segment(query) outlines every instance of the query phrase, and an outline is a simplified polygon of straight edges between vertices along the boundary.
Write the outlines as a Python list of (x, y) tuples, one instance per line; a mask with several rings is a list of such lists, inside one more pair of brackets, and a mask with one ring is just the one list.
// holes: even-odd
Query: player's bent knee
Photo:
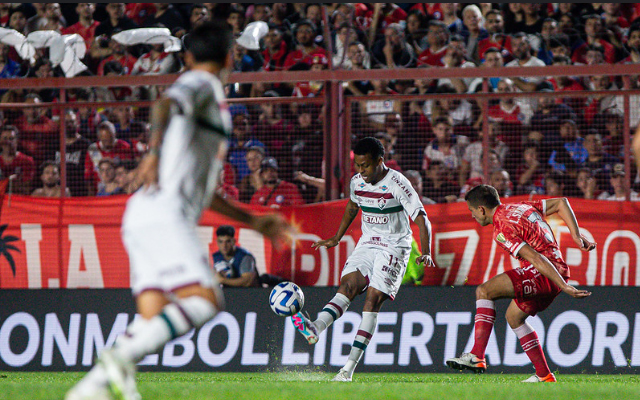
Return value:
[(189, 321), (190, 325), (195, 328), (200, 327), (213, 318), (220, 311), (213, 302), (208, 299), (198, 296), (191, 296), (178, 300), (175, 304)]
[(477, 300), (484, 299), (489, 299), (489, 297), (486, 283), (483, 283), (476, 288), (476, 298)]

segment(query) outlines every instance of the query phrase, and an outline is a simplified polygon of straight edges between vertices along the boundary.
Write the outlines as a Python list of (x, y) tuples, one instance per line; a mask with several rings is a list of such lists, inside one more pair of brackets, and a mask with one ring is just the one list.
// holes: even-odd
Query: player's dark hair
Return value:
[(217, 237), (222, 236), (226, 236), (235, 237), (235, 229), (233, 226), (229, 225), (221, 225), (216, 231), (216, 235)]
[(373, 160), (383, 157), (385, 153), (384, 147), (381, 142), (381, 141), (373, 137), (365, 137), (358, 142), (355, 146), (353, 151), (355, 155), (365, 155), (369, 154)]
[(204, 23), (195, 28), (189, 35), (188, 45), (187, 50), (192, 53), (196, 62), (215, 62), (224, 64), (232, 44), (233, 36), (226, 21), (216, 20), (212, 20)]
[(493, 186), (483, 184), (475, 187), (468, 191), (465, 196), (465, 201), (467, 201), (472, 207), (476, 208), (482, 206), (492, 209), (500, 205), (500, 199), (499, 195), (497, 191)]

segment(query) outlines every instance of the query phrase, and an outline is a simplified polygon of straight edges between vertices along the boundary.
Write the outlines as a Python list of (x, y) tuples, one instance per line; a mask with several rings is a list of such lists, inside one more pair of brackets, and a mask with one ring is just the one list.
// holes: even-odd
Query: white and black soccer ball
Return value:
[(271, 292), (269, 298), (269, 304), (274, 313), (279, 316), (285, 317), (293, 315), (300, 311), (304, 305), (304, 295), (299, 286), (292, 282), (282, 282), (275, 286)]

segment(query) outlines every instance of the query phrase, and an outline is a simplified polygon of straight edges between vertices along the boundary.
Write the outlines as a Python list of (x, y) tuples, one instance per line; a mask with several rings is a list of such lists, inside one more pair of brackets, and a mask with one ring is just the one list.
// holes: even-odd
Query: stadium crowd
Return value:
[[(250, 50), (235, 42), (233, 49), (233, 71), (294, 71), (336, 68), (358, 70), (396, 68), (484, 68), (556, 65), (640, 63), (640, 3), (475, 3), (371, 3), (241, 3), (220, 4), (108, 3), (0, 3), (0, 25), (25, 35), (38, 30), (54, 30), (64, 35), (77, 33), (85, 40), (87, 52), (82, 62), (89, 68), (78, 75), (118, 76), (178, 73), (184, 69), (183, 52), (166, 52), (162, 45), (124, 45), (111, 37), (119, 32), (142, 27), (164, 27), (185, 44), (191, 29), (210, 18), (225, 18), (238, 39), (251, 21), (266, 21), (269, 30), (260, 42), (260, 50)], [(490, 90), (497, 93), (532, 92), (530, 97), (492, 99), (488, 109), (490, 151), (482, 151), (483, 114), (476, 101), (443, 99), (420, 101), (394, 101), (396, 94), (457, 94), (483, 91), (480, 78), (429, 79), (426, 73), (424, 79), (351, 81), (344, 84), (345, 95), (386, 95), (389, 99), (356, 101), (351, 117), (352, 142), (369, 135), (379, 138), (386, 145), (386, 164), (406, 174), (427, 203), (458, 202), (469, 189), (483, 182), (493, 185), (504, 196), (530, 193), (623, 201), (627, 196), (624, 178), (632, 176), (631, 200), (639, 200), (640, 180), (636, 170), (624, 171), (623, 96), (571, 97), (569, 91), (618, 90), (624, 83), (617, 76), (489, 79)], [(233, 132), (220, 190), (227, 198), (275, 207), (319, 201), (324, 198), (323, 125), (322, 105), (304, 101), (324, 94), (323, 82), (302, 82), (294, 84), (278, 83), (231, 84), (226, 87), (228, 98), (265, 97), (265, 103), (232, 104)], [(124, 105), (117, 107), (83, 107), (80, 103), (90, 101), (154, 100), (162, 93), (163, 87), (70, 88), (65, 100), (79, 105), (65, 114), (67, 186), (71, 196), (127, 194), (137, 190), (131, 172), (145, 151), (149, 130), (147, 108)], [(13, 190), (17, 193), (59, 197), (60, 154), (58, 141), (60, 116), (55, 109), (34, 107), (3, 111), (0, 138), (0, 167), (3, 177), (15, 175)], [(64, 72), (49, 59), (48, 50), (38, 49), (34, 62), (23, 60), (12, 46), (0, 42), (0, 79), (64, 76)], [(58, 90), (2, 90), (0, 102), (34, 104), (60, 101)], [(640, 96), (630, 96), (630, 127), (634, 132), (640, 120)], [(279, 98), (300, 97), (300, 103), (278, 103)], [(489, 157), (490, 175), (484, 176), (483, 157)], [(637, 76), (630, 78), (630, 89), (640, 88)], [(555, 98), (535, 94), (547, 92), (563, 93)]]

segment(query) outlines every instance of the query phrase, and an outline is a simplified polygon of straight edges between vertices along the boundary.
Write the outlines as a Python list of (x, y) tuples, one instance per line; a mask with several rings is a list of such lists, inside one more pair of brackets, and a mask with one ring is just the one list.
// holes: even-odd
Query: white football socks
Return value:
[(376, 312), (362, 312), (362, 320), (356, 335), (346, 365), (341, 369), (346, 370), (350, 378), (368, 345), (376, 328), (378, 313)]
[(314, 323), (318, 330), (318, 334), (327, 329), (333, 322), (341, 317), (348, 308), (351, 302), (348, 297), (340, 293), (336, 293), (336, 295), (329, 301), (318, 315)]

